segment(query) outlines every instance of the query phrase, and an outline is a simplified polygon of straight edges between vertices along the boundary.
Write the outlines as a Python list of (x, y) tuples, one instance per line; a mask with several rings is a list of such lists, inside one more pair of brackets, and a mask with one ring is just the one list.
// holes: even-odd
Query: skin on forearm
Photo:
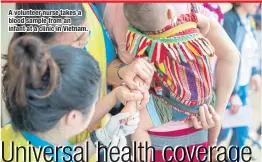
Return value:
[[(217, 62), (215, 70), (216, 86), (215, 84), (216, 90), (216, 112), (222, 117), (234, 87), (236, 81), (238, 70), (240, 58), (240, 53), (237, 48), (228, 36), (224, 29), (222, 27), (218, 22), (214, 20), (210, 20), (210, 29), (208, 35), (207, 33), (207, 37), (214, 47), (216, 51), (215, 50), (217, 57)], [(221, 128), (221, 126), (220, 125), (209, 129), (208, 134), (208, 141), (211, 145), (215, 145)]]
[(217, 139), (220, 132), (221, 126), (221, 125), (214, 127), (209, 129), (208, 132), (208, 141), (209, 145), (211, 145), (212, 146), (217, 144)]
[(122, 64), (122, 62), (118, 59), (113, 60), (108, 66), (107, 69), (107, 79), (108, 83), (112, 84), (113, 85), (119, 85), (124, 81), (120, 80), (120, 79), (117, 74), (117, 72), (118, 66)]
[(211, 19), (210, 22), (210, 29), (207, 35), (207, 37), (212, 44), (214, 46), (217, 57), (217, 62), (215, 70), (216, 86), (215, 84), (216, 90), (216, 94), (217, 98), (216, 105), (216, 112), (222, 116), (232, 92), (236, 81), (238, 70), (240, 58), (240, 53), (223, 28), (216, 20)]
[(89, 127), (91, 127), (98, 123), (113, 107), (114, 107), (117, 102), (115, 91), (113, 91), (107, 95), (96, 103), (95, 110), (95, 112), (90, 123), (90, 125)]

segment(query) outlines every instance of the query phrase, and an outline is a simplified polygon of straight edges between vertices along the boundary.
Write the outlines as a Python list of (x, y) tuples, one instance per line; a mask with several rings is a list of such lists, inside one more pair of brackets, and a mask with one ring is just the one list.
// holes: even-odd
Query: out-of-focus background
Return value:
[[(8, 32), (8, 13), (9, 9), (13, 9), (15, 8), (15, 4), (1, 4), (1, 57), (3, 54), (7, 54), (7, 52), (10, 39), (11, 41), (12, 35), (14, 33)], [(7, 114), (5, 110), (5, 106), (1, 97), (1, 126), (2, 126), (9, 121), (8, 115)], [(1, 68), (4, 63), (5, 63), (3, 59), (1, 59)]]
[[(9, 42), (12, 36), (12, 33), (8, 32), (8, 9), (12, 9), (16, 6), (13, 4), (2, 4), (1, 7), (1, 55), (6, 54), (7, 54), (7, 50)], [(251, 94), (251, 98), (252, 116), (253, 114), (252, 121), (253, 119), (251, 127), (250, 125), (251, 130), (250, 133), (252, 137), (254, 134), (253, 132), (258, 128), (261, 122), (261, 90), (257, 92)], [(261, 152), (255, 144), (254, 146), (252, 140), (248, 140), (246, 144), (252, 146), (252, 150), (254, 159), (251, 160), (253, 161), (261, 161)], [(1, 102), (1, 126), (2, 126), (8, 122), (9, 120), (8, 116), (5, 110), (5, 106), (3, 102)], [(223, 13), (224, 13), (231, 9), (232, 5), (229, 3), (219, 3), (219, 7), (220, 6)], [(228, 139), (223, 142), (223, 145), (228, 145), (230, 136)], [(4, 60), (1, 59), (2, 65), (4, 64)], [(259, 47), (262, 44), (258, 44)], [(261, 52), (260, 50), (260, 54), (261, 56)]]

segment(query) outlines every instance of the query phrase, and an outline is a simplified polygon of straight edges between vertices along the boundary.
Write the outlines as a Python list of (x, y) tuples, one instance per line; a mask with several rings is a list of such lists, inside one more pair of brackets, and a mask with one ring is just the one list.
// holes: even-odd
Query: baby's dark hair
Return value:
[(85, 113), (89, 113), (89, 108), (94, 102), (98, 95), (100, 84), (100, 71), (97, 62), (85, 51), (81, 49), (68, 46), (55, 46), (48, 49), (46, 45), (38, 38), (30, 36), (24, 36), (13, 41), (9, 48), (8, 55), (7, 68), (3, 74), (3, 98), (15, 129), (37, 132), (43, 132), (53, 128), (64, 115), (74, 109)]
[(130, 25), (143, 32), (155, 31), (160, 30), (158, 26), (162, 24), (158, 24), (161, 23), (163, 18), (167, 17), (167, 15), (168, 5), (165, 3), (125, 3), (123, 7), (124, 13), (125, 16)]

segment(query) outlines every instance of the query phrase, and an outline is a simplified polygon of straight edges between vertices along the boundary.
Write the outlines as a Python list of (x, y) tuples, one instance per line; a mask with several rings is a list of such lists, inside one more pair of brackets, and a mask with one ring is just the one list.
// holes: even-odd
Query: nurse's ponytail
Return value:
[(19, 107), (25, 107), (27, 103), (26, 90), (27, 88), (34, 89), (43, 89), (43, 93), (40, 95), (36, 95), (33, 97), (42, 98), (49, 96), (55, 88), (57, 84), (59, 76), (59, 70), (56, 64), (47, 51), (46, 45), (39, 39), (35, 37), (29, 36), (23, 36), (14, 41), (9, 47), (8, 56), (8, 74), (6, 80), (3, 81), (5, 94), (8, 96), (4, 96), (13, 103)]

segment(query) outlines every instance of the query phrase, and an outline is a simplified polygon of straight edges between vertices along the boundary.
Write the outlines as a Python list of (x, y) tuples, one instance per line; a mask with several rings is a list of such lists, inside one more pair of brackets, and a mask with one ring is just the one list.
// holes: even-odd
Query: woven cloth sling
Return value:
[(160, 31), (143, 33), (130, 26), (128, 27), (126, 49), (129, 53), (138, 57), (148, 57), (150, 62), (154, 63), (157, 69), (157, 73), (155, 74), (154, 81), (155, 81), (162, 85), (170, 91), (171, 98), (189, 106), (195, 106), (203, 104), (212, 96), (212, 84), (213, 84), (211, 68), (208, 59), (214, 55), (214, 49), (208, 39), (204, 38), (197, 27), (197, 16), (193, 13), (182, 15), (177, 19), (176, 25), (169, 25)]

